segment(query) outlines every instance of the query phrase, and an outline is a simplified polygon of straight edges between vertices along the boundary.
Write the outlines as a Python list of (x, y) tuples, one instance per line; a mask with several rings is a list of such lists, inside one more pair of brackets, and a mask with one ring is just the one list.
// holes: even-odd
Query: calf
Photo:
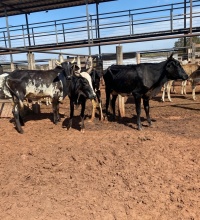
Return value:
[(113, 116), (115, 119), (115, 102), (118, 94), (124, 96), (131, 93), (134, 97), (135, 101), (137, 116), (137, 127), (140, 131), (142, 128), (140, 116), (141, 112), (141, 99), (143, 99), (143, 103), (149, 125), (151, 125), (151, 121), (149, 113), (149, 101), (153, 96), (157, 95), (160, 91), (165, 82), (169, 80), (174, 80), (181, 79), (185, 80), (188, 79), (188, 76), (183, 69), (178, 60), (174, 59), (172, 54), (167, 60), (160, 63), (143, 63), (136, 65), (113, 65), (109, 67), (106, 71), (103, 76), (105, 82), (106, 102), (106, 116), (108, 113), (108, 109), (110, 97), (111, 93), (113, 95), (112, 102)]

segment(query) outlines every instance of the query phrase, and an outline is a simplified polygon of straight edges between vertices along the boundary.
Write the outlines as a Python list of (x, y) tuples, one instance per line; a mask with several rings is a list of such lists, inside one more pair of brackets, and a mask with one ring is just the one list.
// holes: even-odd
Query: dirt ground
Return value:
[(167, 99), (165, 103), (160, 102), (161, 94), (149, 102), (152, 109), (150, 111), (154, 126), (148, 128), (143, 109), (142, 114), (143, 131), (136, 130), (135, 109), (132, 98), (128, 98), (125, 105), (126, 117), (115, 122), (100, 122), (97, 117), (93, 123), (88, 121), (91, 110), (91, 102), (87, 101), (86, 118), (85, 124), (86, 128), (85, 134), (80, 132), (79, 120), (78, 116), (80, 109), (76, 110), (73, 127), (70, 131), (66, 131), (69, 115), (69, 109), (67, 104), (60, 105), (62, 120), (57, 126), (52, 123), (51, 107), (43, 105), (40, 114), (29, 114), (25, 119), (24, 135), (17, 133), (11, 120), (7, 118), (0, 118), (0, 219), (5, 220), (102, 220), (200, 220), (200, 214), (200, 92), (197, 96), (197, 100), (193, 101), (191, 97), (191, 90), (188, 88), (188, 95), (172, 94), (172, 104)]

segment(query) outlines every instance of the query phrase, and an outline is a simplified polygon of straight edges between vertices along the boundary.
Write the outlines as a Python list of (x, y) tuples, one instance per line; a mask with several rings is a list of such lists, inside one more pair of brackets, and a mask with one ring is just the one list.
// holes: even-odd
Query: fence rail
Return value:
[[(10, 46), (14, 48), (17, 47), (21, 48), (32, 47), (49, 44), (55, 44), (79, 42), (83, 40), (91, 44), (96, 40), (99, 40), (109, 38), (117, 38), (125, 36), (133, 37), (139, 35), (162, 32), (164, 33), (165, 31), (173, 33), (177, 29), (190, 29), (190, 2), (186, 1), (186, 15), (184, 12), (184, 2), (157, 6), (146, 8), (140, 8), (121, 11), (115, 11), (108, 13), (103, 13), (99, 14), (99, 21), (97, 21), (97, 14), (89, 15), (89, 29), (87, 23), (87, 17), (83, 16), (37, 23), (28, 24), (29, 30), (27, 29), (27, 25), (25, 24), (9, 27), (10, 32), (10, 36), (9, 35), (6, 27), (0, 27), (0, 47), (8, 48), (9, 46), (8, 40), (10, 39)], [(200, 4), (199, 0), (193, 0), (192, 28), (200, 28)]]

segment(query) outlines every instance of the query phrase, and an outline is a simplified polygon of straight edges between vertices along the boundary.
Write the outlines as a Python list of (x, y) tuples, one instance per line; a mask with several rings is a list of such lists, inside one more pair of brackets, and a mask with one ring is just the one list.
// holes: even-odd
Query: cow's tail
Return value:
[[(20, 98), (18, 94), (10, 87), (8, 83), (8, 79), (7, 78), (5, 81), (5, 85), (10, 93), (12, 97), (14, 103), (15, 101), (15, 97), (19, 103), (21, 109), (22, 108), (23, 108), (24, 105), (22, 100)], [(10, 80), (12, 81), (12, 79), (9, 79)]]

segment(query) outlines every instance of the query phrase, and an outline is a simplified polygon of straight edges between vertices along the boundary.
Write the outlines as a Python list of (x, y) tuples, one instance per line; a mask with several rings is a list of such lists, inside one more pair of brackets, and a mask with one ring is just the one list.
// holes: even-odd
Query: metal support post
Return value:
[[(10, 35), (9, 25), (7, 13), (6, 7), (4, 8), (5, 10), (5, 14), (6, 22), (7, 32), (8, 42), (9, 48), (11, 48), (11, 44)], [(10, 54), (10, 59), (12, 65), (13, 62), (13, 58), (12, 54)]]
[[(92, 43), (90, 41), (90, 34), (89, 21), (88, 5), (88, 0), (85, 0), (86, 8), (87, 21), (87, 25), (88, 39), (88, 44)], [(89, 56), (91, 56), (91, 47), (90, 46), (88, 47), (89, 51)]]

